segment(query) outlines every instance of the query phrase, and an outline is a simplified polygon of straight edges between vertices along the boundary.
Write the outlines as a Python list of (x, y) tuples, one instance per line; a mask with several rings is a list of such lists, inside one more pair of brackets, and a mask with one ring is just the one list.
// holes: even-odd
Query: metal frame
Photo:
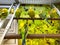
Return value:
[[(14, 17), (15, 20), (20, 20), (18, 19), (27, 20), (45, 20), (42, 18), (18, 18)], [(49, 20), (60, 20), (60, 18), (46, 18)]]
[[(34, 39), (45, 38), (60, 38), (60, 34), (28, 34), (26, 38), (29, 39)], [(6, 39), (22, 39), (21, 35), (17, 34), (8, 34), (3, 38)]]

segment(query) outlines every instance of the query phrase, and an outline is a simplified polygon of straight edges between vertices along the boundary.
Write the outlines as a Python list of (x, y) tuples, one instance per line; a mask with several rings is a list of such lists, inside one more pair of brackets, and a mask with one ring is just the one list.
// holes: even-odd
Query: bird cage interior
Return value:
[(0, 0), (0, 45), (60, 45), (60, 0), (56, 1), (58, 0)]

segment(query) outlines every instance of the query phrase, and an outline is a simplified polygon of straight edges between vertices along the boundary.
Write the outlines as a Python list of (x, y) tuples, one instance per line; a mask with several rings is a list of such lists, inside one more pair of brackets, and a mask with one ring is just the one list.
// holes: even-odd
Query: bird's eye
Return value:
[(28, 25), (31, 26), (31, 24)]
[(36, 10), (35, 7), (34, 10)]

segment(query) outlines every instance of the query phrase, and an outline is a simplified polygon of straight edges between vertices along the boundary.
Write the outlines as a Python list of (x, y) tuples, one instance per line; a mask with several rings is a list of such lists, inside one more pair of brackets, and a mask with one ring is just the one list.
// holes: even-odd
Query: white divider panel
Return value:
[(53, 3), (60, 2), (60, 0), (19, 0), (19, 2), (26, 4), (48, 4)]
[(11, 4), (15, 2), (14, 0), (0, 0), (0, 4)]
[[(5, 22), (9, 21), (8, 22), (3, 31), (1, 34), (0, 39), (0, 45), (1, 45), (2, 41), (3, 41), (4, 37), (8, 30), (10, 26), (13, 19), (14, 15), (9, 15), (11, 16), (8, 16)], [(7, 23), (3, 23), (5, 24)], [(0, 29), (1, 31), (1, 27)], [(9, 18), (10, 19), (8, 19), (8, 18)]]
[[(26, 4), (46, 4), (53, 3), (60, 2), (60, 0), (17, 0), (20, 2)], [(0, 0), (0, 4), (11, 4), (15, 2), (15, 0)]]
[[(18, 29), (17, 22), (16, 20), (13, 20), (11, 27), (8, 32), (7, 34), (12, 33), (10, 34), (16, 33), (17, 34), (18, 33)], [(18, 45), (18, 39), (4, 39), (3, 44), (1, 45)]]
[(51, 0), (19, 0), (19, 2), (27, 4), (46, 4), (51, 3)]
[[(15, 23), (14, 19), (8, 32), (9, 33), (16, 33), (16, 30), (14, 30), (15, 26), (14, 28)], [(3, 27), (0, 31), (0, 33), (1, 35), (4, 31)]]

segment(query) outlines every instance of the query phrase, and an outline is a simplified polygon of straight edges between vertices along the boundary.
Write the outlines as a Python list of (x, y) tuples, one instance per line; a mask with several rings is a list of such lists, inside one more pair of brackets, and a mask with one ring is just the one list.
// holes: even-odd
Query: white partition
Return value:
[(48, 4), (53, 3), (60, 2), (60, 0), (19, 0), (19, 2), (26, 4)]
[(19, 2), (26, 4), (46, 4), (51, 3), (51, 0), (19, 0)]
[(15, 2), (15, 0), (0, 0), (0, 4), (11, 4)]
[[(17, 34), (18, 32), (17, 21), (15, 20), (14, 19), (9, 30), (7, 34)], [(2, 45), (18, 45), (18, 39), (4, 39)]]
[[(20, 2), (26, 4), (46, 4), (53, 3), (60, 2), (60, 0), (17, 0)], [(0, 4), (11, 4), (15, 2), (15, 0), (0, 0)]]

